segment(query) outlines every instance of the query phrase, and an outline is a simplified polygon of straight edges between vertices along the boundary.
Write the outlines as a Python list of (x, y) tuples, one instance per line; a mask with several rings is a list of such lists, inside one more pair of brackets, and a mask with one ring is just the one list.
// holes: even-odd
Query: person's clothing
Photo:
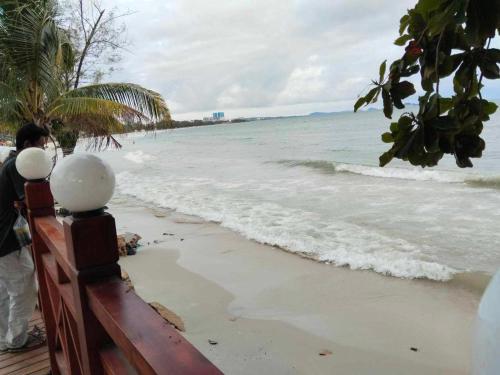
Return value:
[(26, 181), (18, 172), (15, 165), (16, 156), (12, 155), (4, 163), (0, 171), (0, 258), (21, 249), (14, 232), (13, 227), (18, 216), (18, 212), (14, 206), (14, 201), (20, 201), (24, 199), (24, 185)]
[(5, 256), (0, 257), (0, 351), (9, 349), (22, 347), (26, 342), (28, 338), (28, 324), (34, 312), (37, 299), (37, 289), (35, 279), (34, 264), (29, 248), (25, 247), (20, 250), (9, 254)]

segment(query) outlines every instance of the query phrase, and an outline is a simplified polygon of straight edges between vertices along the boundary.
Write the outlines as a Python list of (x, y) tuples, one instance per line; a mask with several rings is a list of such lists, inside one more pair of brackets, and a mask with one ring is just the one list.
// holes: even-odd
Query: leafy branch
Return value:
[[(392, 145), (390, 149), (380, 156), (380, 165), (385, 166), (395, 157), (422, 167), (436, 166), (445, 154), (453, 154), (459, 167), (472, 167), (471, 158), (481, 157), (485, 147), (485, 141), (480, 137), (484, 124), (497, 109), (496, 103), (483, 99), (481, 91), (483, 87), (483, 79), (500, 79), (500, 49), (490, 48), (490, 41), (500, 29), (500, 0), (421, 0), (400, 19), (399, 35), (394, 44), (406, 48), (403, 57), (391, 63), (386, 77), (387, 61), (380, 64), (378, 81), (372, 81), (373, 87), (353, 105), (355, 113), (362, 107), (376, 102), (382, 94), (384, 115), (391, 120), (395, 106), (398, 110), (406, 107), (402, 101), (417, 93), (414, 84), (405, 79), (420, 73), (420, 85), (423, 92), (418, 98), (419, 110), (417, 114), (404, 112), (396, 122), (391, 123), (389, 132), (382, 134), (382, 140)], [(454, 94), (450, 97), (442, 97), (440, 93), (441, 79), (452, 78)]]

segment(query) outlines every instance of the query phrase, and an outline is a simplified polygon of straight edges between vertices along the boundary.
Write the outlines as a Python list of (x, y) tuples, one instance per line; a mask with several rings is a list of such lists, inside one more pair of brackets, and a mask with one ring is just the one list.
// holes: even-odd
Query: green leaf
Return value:
[(442, 114), (448, 112), (453, 106), (453, 100), (450, 98), (440, 98), (439, 100), (440, 114)]
[(443, 2), (443, 0), (419, 0), (416, 6), (415, 5), (415, 10), (419, 12), (421, 14), (429, 13), (437, 9)]
[(500, 63), (500, 49), (491, 48), (486, 51), (486, 54), (490, 60)]
[(386, 152), (379, 157), (379, 163), (380, 167), (384, 167), (386, 165), (392, 160), (394, 156), (392, 152), (391, 151), (387, 151), (389, 152)]
[(379, 72), (379, 83), (381, 84), (383, 82), (386, 70), (386, 66), (387, 60), (384, 60), (382, 64), (380, 65)]
[(498, 108), (498, 106), (496, 103), (484, 100), (483, 100), (481, 104), (482, 104), (482, 109), (485, 114), (490, 115), (494, 114)]
[(390, 129), (392, 133), (397, 133), (399, 130), (399, 126), (398, 122), (392, 122), (390, 126)]
[(401, 72), (400, 75), (402, 77), (408, 77), (417, 73), (421, 70), (420, 69), (419, 65), (414, 65), (410, 66)]
[(462, 85), (461, 84), (460, 80), (455, 76), (453, 80), (453, 84), (454, 92), (458, 95), (462, 95), (464, 91), (464, 89)]
[(365, 96), (365, 100), (366, 104), (369, 104), (375, 101), (373, 100), (375, 96), (381, 88), (377, 86), (369, 91), (367, 95)]
[(406, 34), (397, 38), (394, 42), (395, 45), (402, 46), (406, 45), (407, 42), (413, 39), (413, 36)]
[(387, 132), (382, 134), (381, 139), (384, 143), (390, 143), (394, 142), (394, 139), (392, 133)]
[(458, 129), (458, 124), (451, 117), (447, 116), (443, 116), (441, 117), (437, 117), (429, 121), (429, 124), (433, 126), (434, 128), (435, 129), (445, 131), (450, 131)]
[(359, 108), (365, 104), (366, 102), (366, 101), (365, 97), (360, 97), (356, 102), (354, 106), (354, 112), (357, 112)]
[(395, 89), (398, 93), (402, 100), (416, 93), (416, 91), (414, 85), (408, 81), (402, 81), (397, 85)]
[(385, 116), (390, 119), (392, 118), (393, 108), (393, 104), (389, 93), (386, 89), (382, 91), (383, 105), (384, 106), (383, 111)]
[(411, 117), (407, 116), (401, 116), (398, 122), (399, 128), (401, 130), (405, 130), (410, 128), (413, 122), (413, 120)]
[(480, 67), (481, 71), (485, 78), (492, 79), (496, 79), (500, 78), (500, 70), (496, 62), (484, 61), (480, 64)]
[(465, 54), (460, 53), (462, 54), (457, 54), (450, 56), (446, 56), (442, 64), (438, 67), (439, 71), (439, 76), (440, 78), (444, 78), (448, 76), (454, 72), (458, 67), (463, 60)]
[(408, 27), (410, 19), (410, 17), (407, 13), (407, 15), (405, 15), (400, 19), (400, 23), (399, 34), (402, 35)]
[(434, 90), (433, 82), (429, 79), (422, 79), (421, 84), (422, 88), (427, 92), (433, 92)]

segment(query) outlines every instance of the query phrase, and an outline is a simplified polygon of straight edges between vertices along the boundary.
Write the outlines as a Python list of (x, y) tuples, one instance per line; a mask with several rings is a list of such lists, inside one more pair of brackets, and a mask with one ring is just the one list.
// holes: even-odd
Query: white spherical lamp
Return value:
[(115, 175), (109, 164), (94, 155), (88, 154), (75, 154), (65, 158), (57, 164), (52, 173), (50, 181), (50, 188), (55, 199), (65, 208), (73, 213), (80, 213), (98, 210), (103, 208), (113, 195), (115, 184)]
[(43, 150), (39, 148), (31, 147), (33, 148), (27, 148), (20, 152), (16, 159), (15, 165), (19, 174), (27, 180), (39, 180), (47, 178), (49, 176), (53, 166), (50, 156)]

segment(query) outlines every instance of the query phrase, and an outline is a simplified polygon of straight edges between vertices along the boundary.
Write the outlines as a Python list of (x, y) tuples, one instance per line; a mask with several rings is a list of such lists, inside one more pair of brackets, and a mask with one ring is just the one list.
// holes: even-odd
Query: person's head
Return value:
[(44, 148), (46, 142), (49, 135), (49, 131), (44, 127), (40, 127), (32, 123), (30, 123), (21, 127), (16, 134), (16, 148), (18, 152), (30, 147)]

